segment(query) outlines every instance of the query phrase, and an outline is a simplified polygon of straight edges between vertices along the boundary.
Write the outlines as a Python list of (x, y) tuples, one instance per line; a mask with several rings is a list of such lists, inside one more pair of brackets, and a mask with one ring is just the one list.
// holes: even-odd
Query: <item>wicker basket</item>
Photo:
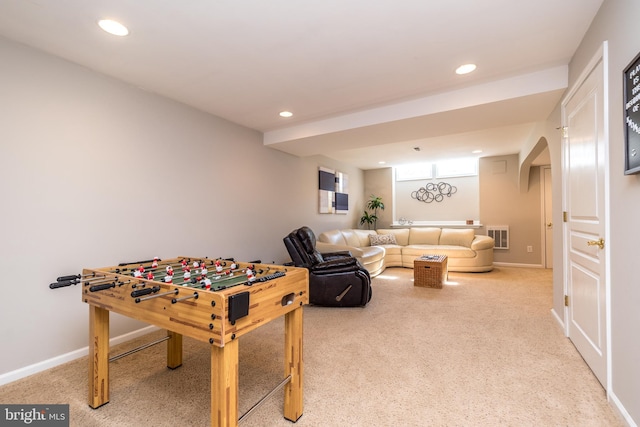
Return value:
[(424, 256), (414, 259), (414, 286), (436, 288), (441, 289), (447, 277), (447, 255), (422, 255)]

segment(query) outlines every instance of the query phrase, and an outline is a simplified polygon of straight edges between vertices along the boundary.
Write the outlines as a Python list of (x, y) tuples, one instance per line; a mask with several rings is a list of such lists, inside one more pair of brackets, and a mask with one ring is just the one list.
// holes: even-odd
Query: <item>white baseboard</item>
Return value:
[(497, 262), (493, 262), (494, 267), (495, 266), (513, 267), (532, 268), (544, 268), (542, 264), (533, 264), (515, 263)]
[[(29, 376), (88, 355), (89, 346), (42, 361), (4, 374), (0, 375), (0, 386), (4, 385)], [(152, 325), (110, 339), (110, 346), (116, 345), (144, 335), (160, 329)]]
[(631, 416), (626, 410), (613, 391), (607, 394), (611, 404), (611, 405), (614, 410), (621, 419), (626, 422), (629, 427), (638, 427), (637, 423), (633, 420)]
[[(616, 413), (616, 415), (630, 427), (639, 427), (626, 410), (613, 391), (607, 391), (607, 397), (612, 408)], [(564, 334), (565, 331), (565, 325), (563, 321), (554, 309), (551, 309), (551, 313), (553, 317), (558, 323)]]
[(565, 325), (563, 319), (559, 316), (555, 310), (556, 309), (551, 309), (551, 313), (553, 317), (558, 323), (560, 327), (564, 334), (565, 329)]

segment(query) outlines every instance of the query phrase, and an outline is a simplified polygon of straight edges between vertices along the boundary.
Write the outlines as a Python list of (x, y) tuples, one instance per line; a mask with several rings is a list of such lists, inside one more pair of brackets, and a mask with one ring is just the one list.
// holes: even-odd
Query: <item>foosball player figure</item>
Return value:
[(159, 257), (154, 257), (151, 267), (153, 268), (157, 268), (158, 267), (158, 263)]
[(246, 275), (249, 282), (255, 281), (256, 279), (256, 278), (252, 269), (251, 268), (247, 268), (246, 271)]
[(149, 271), (146, 276), (147, 280), (154, 280), (154, 275), (152, 271)]
[(210, 290), (211, 288), (211, 283), (212, 283), (210, 279), (209, 278), (205, 276), (204, 280), (201, 281), (201, 282), (206, 290)]
[(141, 264), (140, 267), (137, 269), (133, 271), (133, 276), (137, 278), (141, 278), (143, 275), (145, 271), (144, 267)]
[(223, 268), (219, 260), (216, 260), (215, 263), (216, 272), (218, 273), (222, 272)]
[(172, 267), (170, 265), (166, 267), (166, 273), (167, 273), (164, 279), (164, 282), (167, 283), (172, 283), (174, 271)]
[(191, 274), (191, 269), (188, 265), (184, 267), (183, 268), (183, 273), (184, 285), (186, 285), (190, 282)]

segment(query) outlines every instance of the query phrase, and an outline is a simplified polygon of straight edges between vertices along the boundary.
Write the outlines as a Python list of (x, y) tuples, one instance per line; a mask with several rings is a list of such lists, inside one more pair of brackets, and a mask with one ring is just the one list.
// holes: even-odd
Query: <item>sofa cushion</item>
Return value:
[(370, 246), (370, 237), (371, 235), (375, 235), (377, 234), (375, 230), (355, 230), (355, 232), (358, 238), (360, 243), (360, 247), (366, 246)]
[(362, 245), (356, 230), (352, 229), (345, 229), (341, 230), (343, 237), (347, 245), (357, 247), (368, 246), (368, 242), (367, 240), (367, 245)]
[(408, 245), (438, 245), (441, 233), (441, 228), (436, 228), (429, 227), (425, 228), (410, 228), (409, 240)]
[(409, 234), (410, 230), (408, 228), (404, 229), (378, 229), (377, 232), (379, 234), (394, 235), (396, 240), (397, 244), (401, 246), (407, 246), (409, 243)]
[(471, 249), (478, 251), (485, 249), (493, 249), (495, 243), (494, 239), (488, 236), (484, 235), (476, 235), (473, 240), (471, 244)]
[(475, 236), (475, 231), (472, 229), (442, 229), (440, 236), (439, 245), (458, 246), (463, 246), (469, 248), (471, 247), (471, 244)]
[(365, 265), (384, 259), (385, 253), (386, 252), (384, 248), (379, 246), (370, 246), (361, 248), (363, 252), (362, 258), (361, 262)]
[(326, 231), (321, 233), (318, 237), (318, 241), (335, 245), (347, 246), (347, 243), (344, 238), (343, 233), (339, 230), (332, 230)]
[(397, 243), (395, 236), (392, 234), (373, 234), (369, 235), (370, 240), (370, 244), (371, 246), (380, 245), (396, 245)]
[(476, 252), (467, 247), (443, 245), (410, 245), (402, 249), (402, 254), (403, 258), (410, 257), (419, 257), (423, 255), (447, 255), (448, 257), (459, 258), (473, 258), (476, 256)]
[(401, 267), (403, 266), (402, 261), (402, 251), (403, 247), (398, 245), (384, 245), (385, 253), (384, 262), (386, 267), (392, 267), (396, 266)]

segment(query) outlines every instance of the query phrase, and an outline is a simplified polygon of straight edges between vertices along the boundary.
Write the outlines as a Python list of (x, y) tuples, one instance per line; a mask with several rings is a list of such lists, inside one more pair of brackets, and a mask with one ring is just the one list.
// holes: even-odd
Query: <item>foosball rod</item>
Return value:
[[(123, 274), (122, 272), (128, 271), (132, 271), (136, 270), (141, 266), (147, 269), (160, 269), (165, 268), (168, 266), (174, 267), (178, 269), (182, 267), (182, 260), (188, 260), (188, 264), (192, 261), (197, 261), (202, 264), (214, 265), (216, 261), (221, 261), (224, 266), (230, 260), (226, 259), (217, 259), (213, 260), (206, 258), (184, 258), (179, 261), (173, 262), (165, 262), (159, 261), (157, 266), (154, 268), (152, 264), (153, 260), (149, 260), (141, 262), (135, 263), (122, 263), (118, 265), (115, 269), (111, 271), (112, 273)], [(118, 268), (120, 267), (128, 267), (126, 268)]]
[[(154, 273), (154, 278), (152, 280), (157, 282), (166, 283), (163, 279), (167, 276), (166, 269), (167, 266), (175, 267), (176, 271), (182, 270), (182, 262), (176, 262), (174, 263), (167, 263), (159, 264), (155, 267), (142, 265), (145, 271), (149, 270)], [(219, 282), (220, 279), (228, 279), (219, 273), (227, 271), (232, 272), (246, 271), (246, 268), (238, 268), (234, 269), (226, 268), (220, 272), (213, 270), (207, 272), (208, 277)], [(223, 266), (226, 266), (228, 261), (234, 263), (236, 262), (228, 259), (222, 259), (210, 260), (207, 258), (203, 259), (191, 258), (183, 258), (186, 260), (198, 260), (200, 264), (204, 264), (206, 267), (207, 261), (210, 266), (214, 266), (216, 262), (221, 261)], [(109, 273), (116, 274), (120, 274), (148, 280), (143, 275), (139, 277), (135, 276), (132, 273), (138, 268), (130, 268), (121, 270), (119, 269), (113, 270)], [(220, 277), (214, 279), (214, 275), (218, 275)], [(191, 273), (197, 275), (200, 273)], [(124, 273), (124, 271), (128, 271), (128, 273)], [(202, 267), (197, 267), (196, 270)], [(270, 267), (266, 270), (269, 271)]]
[(148, 300), (156, 298), (173, 294), (174, 295), (178, 295), (179, 291), (180, 290), (176, 288), (176, 289), (172, 291), (166, 292), (160, 294), (156, 294), (140, 298), (135, 298), (134, 302), (139, 303)]
[(198, 299), (199, 295), (198, 292), (194, 292), (192, 295), (188, 295), (180, 298), (173, 298), (171, 302), (173, 303), (171, 304), (175, 304), (178, 302), (193, 298)]
[(168, 335), (164, 337), (155, 341), (145, 344), (133, 349), (115, 356), (109, 358), (109, 362), (113, 362), (114, 361), (135, 353), (165, 341), (169, 340), (172, 337)]
[[(240, 277), (238, 275), (226, 274), (222, 274), (216, 271), (207, 271), (206, 277), (207, 277), (212, 280), (212, 283), (218, 283)], [(163, 271), (157, 273), (157, 276), (154, 275), (154, 281), (165, 283), (161, 280), (168, 275)], [(232, 273), (240, 272), (242, 273), (246, 272), (246, 268), (241, 268), (232, 270), (228, 269), (223, 271), (228, 271)], [(190, 281), (196, 278), (194, 277), (200, 276), (205, 277), (200, 273), (192, 273), (192, 275), (189, 282), (185, 282), (193, 284), (198, 283), (196, 282)], [(270, 266), (266, 270), (262, 269), (255, 274), (261, 274), (270, 271)], [(178, 274), (173, 274), (175, 278), (179, 279), (183, 278)], [(175, 281), (173, 284), (177, 284)]]
[(244, 419), (249, 416), (257, 409), (269, 398), (276, 392), (284, 387), (284, 386), (291, 381), (292, 377), (290, 374), (285, 379), (272, 390), (262, 398), (247, 411), (243, 415), (239, 417), (238, 422), (240, 422)]
[[(181, 262), (174, 263), (159, 264), (155, 267), (151, 266), (146, 266), (142, 265), (145, 273), (150, 271), (150, 272), (154, 273), (154, 279), (152, 280), (159, 281), (155, 278), (162, 278), (167, 275), (166, 270), (168, 266), (172, 267), (176, 271), (182, 270), (183, 266)], [(134, 268), (119, 270), (121, 269), (112, 270), (110, 274), (120, 274), (137, 278), (145, 278), (143, 273), (142, 276), (138, 277), (133, 274), (139, 267)], [(215, 265), (212, 261), (210, 265)], [(200, 266), (195, 269), (201, 268)], [(203, 261), (202, 264), (206, 264)]]
[(175, 262), (173, 263), (158, 263), (158, 265), (154, 267), (150, 263), (149, 265), (139, 264), (131, 264), (132, 267), (124, 268), (120, 268), (116, 267), (115, 269), (109, 270), (109, 273), (116, 274), (129, 275), (131, 274), (142, 266), (145, 270), (150, 270), (165, 269), (169, 266), (177, 268), (181, 268), (182, 264), (179, 262)]
[[(156, 259), (147, 260), (132, 262), (127, 262), (119, 263), (117, 267), (123, 267), (131, 265), (151, 264), (156, 260), (159, 264), (163, 261), (158, 258)], [(209, 261), (213, 264), (216, 261), (233, 261), (233, 258), (219, 258), (212, 260), (207, 257), (203, 258), (190, 258), (186, 257), (181, 259), (186, 260), (199, 260), (203, 262)], [(167, 263), (163, 264), (167, 266)]]

